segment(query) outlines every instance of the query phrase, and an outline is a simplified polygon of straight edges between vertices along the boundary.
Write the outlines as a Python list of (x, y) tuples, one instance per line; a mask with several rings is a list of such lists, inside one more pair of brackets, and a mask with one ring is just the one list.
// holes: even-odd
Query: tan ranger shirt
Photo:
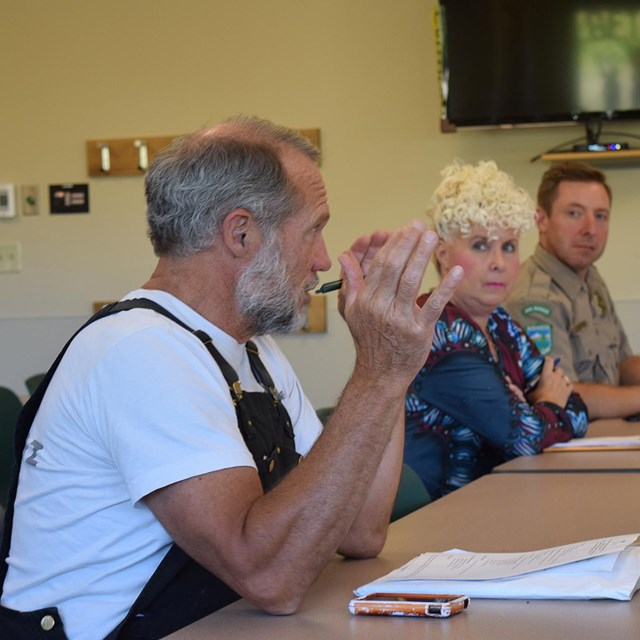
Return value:
[(516, 321), (522, 324), (543, 355), (549, 354), (560, 358), (560, 365), (572, 381), (604, 383), (618, 385), (620, 364), (633, 354), (607, 288), (595, 267), (590, 267), (584, 282), (573, 270), (547, 251), (537, 246), (533, 256), (523, 263), (514, 287), (504, 306)]

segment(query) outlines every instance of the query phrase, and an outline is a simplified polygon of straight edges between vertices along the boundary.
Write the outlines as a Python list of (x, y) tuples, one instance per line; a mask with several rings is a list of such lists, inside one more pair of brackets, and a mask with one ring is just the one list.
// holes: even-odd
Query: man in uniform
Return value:
[(568, 162), (553, 166), (543, 176), (538, 192), (537, 224), (539, 232), (539, 243), (534, 253), (522, 266), (515, 285), (505, 306), (512, 316), (521, 323), (543, 354), (550, 354), (560, 359), (561, 365), (588, 406), (590, 419), (631, 416), (640, 412), (640, 357), (633, 354), (605, 283), (593, 265), (604, 251), (608, 237), (611, 201), (611, 190), (602, 172), (584, 163)]
[(428, 355), (436, 320), (461, 277), (461, 269), (452, 270), (422, 310), (415, 301), (437, 237), (417, 221), (393, 233), (378, 232), (358, 239), (339, 259), (344, 282), (338, 304), (355, 342), (355, 368), (324, 430), (286, 359), (268, 334), (294, 330), (304, 322), (304, 311), (321, 272), (331, 267), (322, 232), (329, 219), (329, 208), (315, 148), (293, 131), (251, 118), (240, 118), (179, 139), (153, 159), (145, 180), (149, 234), (159, 263), (148, 281), (115, 305), (110, 305), (75, 335), (57, 365), (26, 406), (17, 433), (21, 475), (10, 493), (0, 567), (0, 630), (11, 639), (160, 638), (242, 596), (271, 614), (294, 613), (320, 571), (335, 554), (368, 558), (382, 549), (402, 467), (405, 391)]

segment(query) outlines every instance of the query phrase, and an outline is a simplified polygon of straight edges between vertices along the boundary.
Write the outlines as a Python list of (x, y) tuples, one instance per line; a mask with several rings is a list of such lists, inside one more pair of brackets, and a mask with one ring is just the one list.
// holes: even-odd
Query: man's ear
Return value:
[(240, 208), (232, 211), (225, 217), (222, 224), (221, 235), (224, 243), (227, 248), (235, 257), (242, 258), (252, 254), (255, 249), (257, 239), (261, 237), (254, 219), (251, 213), (245, 209)]
[(536, 207), (535, 221), (538, 228), (539, 232), (543, 232), (546, 231), (548, 220), (548, 213), (541, 207)]

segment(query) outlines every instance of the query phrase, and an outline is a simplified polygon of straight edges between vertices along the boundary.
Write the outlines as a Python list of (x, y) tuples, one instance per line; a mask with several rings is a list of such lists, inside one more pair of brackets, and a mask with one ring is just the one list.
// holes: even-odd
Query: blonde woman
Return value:
[(476, 166), (455, 163), (442, 170), (443, 178), (432, 199), (432, 218), (439, 242), (434, 253), (439, 273), (445, 273), (456, 264), (464, 267), (464, 277), (437, 324), (429, 358), (410, 387), (406, 399), (405, 461), (419, 473), (433, 500), (488, 472), (497, 464), (518, 456), (534, 454), (553, 443), (585, 435), (588, 423), (586, 407), (557, 362), (543, 357), (521, 327), (500, 306), (508, 295), (519, 269), (519, 240), (521, 233), (533, 226), (535, 207), (529, 196), (492, 162), (481, 162)]

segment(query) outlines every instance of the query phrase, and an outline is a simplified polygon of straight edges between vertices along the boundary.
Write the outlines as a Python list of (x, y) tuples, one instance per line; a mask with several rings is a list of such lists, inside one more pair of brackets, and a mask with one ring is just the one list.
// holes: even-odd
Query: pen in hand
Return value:
[(342, 287), (343, 281), (342, 279), (339, 280), (331, 281), (324, 284), (319, 287), (315, 292), (317, 294), (323, 294), (338, 290)]

